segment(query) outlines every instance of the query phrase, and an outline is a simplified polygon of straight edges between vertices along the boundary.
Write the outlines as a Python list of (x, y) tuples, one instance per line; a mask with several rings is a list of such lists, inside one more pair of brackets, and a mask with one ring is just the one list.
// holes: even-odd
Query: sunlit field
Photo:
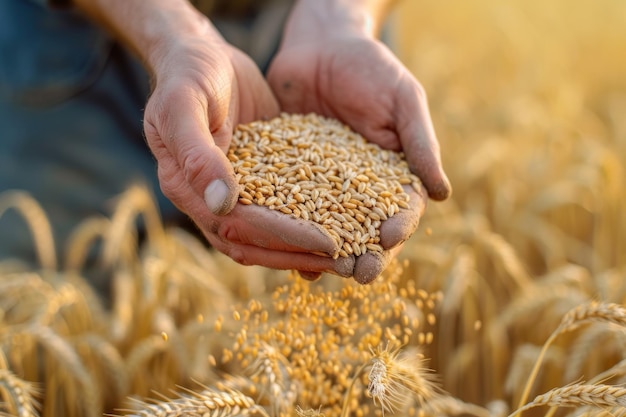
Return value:
[[(410, 272), (420, 287), (445, 294), (438, 312), (438, 329), (429, 353), (446, 389), (464, 400), (483, 405), (502, 399), (509, 410), (515, 408), (537, 353), (566, 311), (589, 300), (623, 303), (626, 254), (625, 183), (626, 135), (626, 55), (620, 52), (626, 43), (626, 33), (621, 22), (626, 12), (625, 3), (612, 1), (587, 2), (479, 1), (404, 2), (401, 17), (400, 54), (427, 90), (445, 165), (454, 186), (454, 197), (444, 204), (431, 204), (422, 224), (422, 231), (405, 250)], [(532, 396), (569, 383), (587, 381), (622, 360), (622, 330), (606, 324), (587, 326), (559, 339), (548, 351)]]
[[(329, 275), (312, 284), (289, 272), (242, 266), (208, 249), (187, 231), (163, 227), (150, 195), (140, 188), (130, 188), (109, 218), (86, 219), (71, 238), (61, 259), (56, 259), (43, 207), (22, 193), (0, 193), (0, 212), (18, 210), (32, 227), (41, 267), (33, 270), (14, 259), (0, 261), (0, 416), (90, 417), (103, 415), (174, 416), (464, 416), (468, 417), (626, 415), (626, 149), (626, 3), (619, 1), (426, 1), (404, 0), (394, 16), (394, 48), (424, 86), (441, 146), (444, 165), (455, 190), (447, 202), (429, 204), (416, 234), (406, 243), (398, 257), (375, 283), (365, 286)], [(102, 241), (99, 267), (114, 283), (110, 309), (104, 306), (82, 277), (89, 246)], [(147, 232), (145, 242), (139, 247), (133, 223), (143, 217)]]

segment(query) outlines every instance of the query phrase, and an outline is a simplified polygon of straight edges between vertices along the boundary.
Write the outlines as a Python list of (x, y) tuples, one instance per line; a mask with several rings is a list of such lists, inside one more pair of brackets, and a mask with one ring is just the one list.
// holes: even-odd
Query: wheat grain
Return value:
[[(375, 144), (367, 143), (365, 139), (337, 121), (313, 114), (305, 115), (282, 115), (267, 122), (259, 121), (237, 126), (228, 155), (241, 185), (240, 200), (243, 204), (258, 204), (293, 216), (318, 223), (336, 240), (339, 251), (330, 255), (339, 256), (361, 255), (368, 251), (383, 252), (377, 240), (379, 236), (378, 226), (371, 228), (368, 241), (355, 240), (354, 230), (362, 230), (365, 218), (380, 222), (399, 212), (400, 206), (408, 207), (409, 195), (402, 189), (402, 184), (419, 183), (418, 179), (410, 172), (402, 154), (382, 149)], [(327, 212), (337, 223), (327, 223), (323, 216)], [(357, 208), (367, 216), (360, 216), (355, 212)]]

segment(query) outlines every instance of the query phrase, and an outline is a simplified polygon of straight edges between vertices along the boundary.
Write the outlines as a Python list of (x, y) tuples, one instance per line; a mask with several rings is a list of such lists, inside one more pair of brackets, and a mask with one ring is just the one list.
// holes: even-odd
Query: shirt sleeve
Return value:
[(66, 8), (71, 6), (71, 0), (27, 0), (36, 3), (44, 7), (57, 8)]

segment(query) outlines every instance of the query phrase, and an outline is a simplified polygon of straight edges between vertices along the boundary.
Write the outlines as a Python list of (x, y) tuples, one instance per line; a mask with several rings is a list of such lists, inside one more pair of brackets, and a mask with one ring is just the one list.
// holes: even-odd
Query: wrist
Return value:
[(356, 37), (377, 38), (383, 21), (386, 16), (391, 2), (387, 0), (299, 0), (293, 10), (287, 23), (283, 39), (283, 46), (323, 39), (331, 39), (341, 37)]
[(163, 0), (139, 1), (117, 0), (72, 0), (76, 7), (95, 22), (107, 30), (120, 42), (131, 50), (144, 64), (150, 73), (157, 73), (162, 64), (162, 60), (167, 56), (168, 49), (178, 44), (184, 44), (187, 39), (209, 38), (221, 39), (220, 35), (213, 27), (206, 17), (202, 15), (185, 0)]
[[(148, 71), (156, 78), (163, 74), (169, 74), (177, 68), (184, 67), (197, 60), (198, 56), (197, 48), (201, 48), (205, 50), (209, 49), (213, 51), (223, 50), (225, 42), (219, 33), (205, 17), (201, 16), (201, 20), (198, 25), (191, 25), (188, 27), (172, 27), (170, 31), (164, 31), (153, 38), (144, 51), (142, 58)], [(181, 62), (181, 59), (186, 60), (186, 63)]]

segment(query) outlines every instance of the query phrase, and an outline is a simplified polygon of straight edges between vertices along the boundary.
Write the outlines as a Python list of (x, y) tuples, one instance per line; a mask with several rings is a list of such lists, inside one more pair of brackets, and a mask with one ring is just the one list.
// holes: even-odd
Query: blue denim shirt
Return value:
[[(164, 213), (177, 213), (172, 205), (161, 195), (156, 177), (156, 164), (143, 140), (142, 129), (143, 110), (149, 90), (148, 76), (139, 63), (104, 32), (73, 10), (47, 7), (42, 1), (20, 0), (0, 0), (0, 193), (11, 188), (28, 192), (40, 203), (50, 219), (59, 255), (68, 237), (80, 221), (98, 214), (110, 215), (112, 208), (112, 200), (134, 182), (141, 181), (149, 185), (161, 204)], [(7, 257), (31, 261), (35, 259), (34, 246), (26, 226), (16, 213), (9, 211), (0, 218), (0, 259)]]
[(55, 9), (45, 6), (44, 0), (1, 0), (0, 5), (0, 95), (6, 100), (29, 105), (43, 105), (60, 102), (82, 90), (94, 82), (105, 63), (112, 43), (107, 34), (70, 9)]

